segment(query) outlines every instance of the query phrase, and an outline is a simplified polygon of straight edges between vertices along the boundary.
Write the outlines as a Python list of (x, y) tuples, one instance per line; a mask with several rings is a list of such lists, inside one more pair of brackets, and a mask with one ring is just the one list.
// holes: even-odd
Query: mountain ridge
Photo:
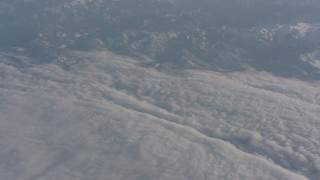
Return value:
[[(34, 1), (24, 1), (2, 2), (3, 7), (11, 7), (9, 12), (3, 12), (4, 17), (11, 17), (12, 22), (0, 23), (0, 35), (3, 40), (2, 46), (9, 45), (22, 45), (30, 55), (43, 59), (55, 57), (67, 50), (109, 50), (115, 53), (140, 58), (147, 57), (155, 61), (147, 66), (179, 68), (198, 68), (224, 72), (243, 70), (248, 67), (252, 67), (258, 70), (270, 72), (280, 76), (303, 78), (319, 78), (319, 68), (301, 59), (303, 55), (320, 50), (320, 31), (316, 13), (318, 1), (302, 1), (288, 2), (284, 0), (279, 1), (247, 1), (239, 0), (232, 3), (223, 3), (217, 0), (207, 0), (196, 3), (188, 0), (148, 1), (142, 0), (131, 2), (110, 0), (106, 1), (96, 0), (75, 0), (71, 1), (63, 0), (53, 2), (48, 0), (41, 3)], [(21, 11), (21, 17), (14, 17), (11, 12)], [(310, 10), (305, 12), (305, 7)]]

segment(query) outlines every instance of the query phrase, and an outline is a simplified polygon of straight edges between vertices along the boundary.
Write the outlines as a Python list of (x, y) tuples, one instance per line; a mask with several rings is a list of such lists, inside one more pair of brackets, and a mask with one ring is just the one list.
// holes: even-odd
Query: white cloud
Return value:
[(0, 150), (0, 179), (212, 179), (288, 179), (316, 179), (320, 172), (320, 143), (318, 138), (320, 126), (318, 115), (320, 111), (319, 84), (286, 79), (251, 71), (238, 73), (222, 74), (209, 71), (160, 72), (154, 69), (141, 67), (135, 60), (114, 55), (107, 52), (71, 52), (66, 58), (75, 62), (66, 71), (58, 64), (45, 64), (26, 67), (19, 67), (6, 61), (0, 61)]

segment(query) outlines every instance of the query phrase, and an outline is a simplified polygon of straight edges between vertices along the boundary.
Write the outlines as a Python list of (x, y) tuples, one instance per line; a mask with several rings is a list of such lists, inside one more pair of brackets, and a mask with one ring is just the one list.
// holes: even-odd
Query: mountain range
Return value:
[(279, 0), (263, 1), (237, 0), (231, 3), (217, 0), (206, 0), (199, 2), (188, 0), (139, 0), (135, 1), (115, 0), (75, 0), (71, 1), (63, 0), (52, 1), (46, 0), (17, 0), (13, 1), (1, 1), (0, 48), (5, 49), (12, 47), (24, 48), (28, 54), (44, 62), (56, 59), (67, 50), (108, 50), (118, 54), (139, 58), (142, 64), (159, 68), (193, 68), (226, 72), (242, 70), (249, 68), (270, 72), (280, 76), (308, 79), (319, 78), (318, 56), (304, 60), (307, 54), (315, 54), (319, 51), (320, 33), (319, 13), (320, 9), (320, 3), (314, 0), (304, 1), (300, 0), (292, 1)]

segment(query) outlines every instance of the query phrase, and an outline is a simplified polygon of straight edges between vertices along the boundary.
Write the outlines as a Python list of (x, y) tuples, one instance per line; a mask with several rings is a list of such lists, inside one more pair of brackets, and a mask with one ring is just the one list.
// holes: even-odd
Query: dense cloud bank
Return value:
[(0, 70), (0, 112), (1, 116), (0, 137), (0, 179), (7, 179), (212, 179), (258, 179), (316, 179), (320, 172), (319, 112), (320, 108), (319, 84), (291, 79), (279, 78), (267, 73), (260, 73), (253, 70), (245, 72), (228, 74), (194, 70), (162, 72), (152, 68), (141, 67), (138, 61), (104, 52), (70, 52), (64, 56), (65, 62), (74, 62), (67, 65), (61, 60), (48, 64), (40, 64), (26, 65), (32, 60), (24, 56), (1, 56)]
[(234, 179), (306, 179), (317, 180), (320, 176), (320, 123), (319, 119), (320, 105), (320, 0), (236, 0), (232, 1), (212, 0), (102, 0), (0, 0), (0, 180), (44, 180), (101, 179), (124, 180), (175, 179), (179, 180)]

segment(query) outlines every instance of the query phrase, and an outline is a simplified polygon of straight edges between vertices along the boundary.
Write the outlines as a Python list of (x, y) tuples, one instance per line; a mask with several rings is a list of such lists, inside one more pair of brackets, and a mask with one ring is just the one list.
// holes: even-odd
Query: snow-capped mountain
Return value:
[(97, 49), (107, 49), (116, 53), (157, 60), (147, 65), (162, 67), (171, 67), (202, 68), (221, 71), (227, 71), (242, 70), (248, 67), (253, 67), (259, 70), (268, 71), (279, 75), (300, 77), (317, 76), (318, 68), (301, 60), (301, 55), (312, 52), (319, 49), (319, 39), (320, 35), (318, 10), (320, 5), (317, 1), (246, 1), (238, 0), (231, 4), (213, 0), (208, 0), (195, 3), (189, 0), (136, 1), (90, 0), (83, 0), (37, 1), (18, 1), (2, 2), (1, 6), (7, 10), (2, 13), (4, 18), (10, 19), (10, 23), (2, 23), (1, 34), (2, 46), (23, 44), (33, 56), (39, 48), (45, 53), (58, 54), (67, 49), (82, 50)]

